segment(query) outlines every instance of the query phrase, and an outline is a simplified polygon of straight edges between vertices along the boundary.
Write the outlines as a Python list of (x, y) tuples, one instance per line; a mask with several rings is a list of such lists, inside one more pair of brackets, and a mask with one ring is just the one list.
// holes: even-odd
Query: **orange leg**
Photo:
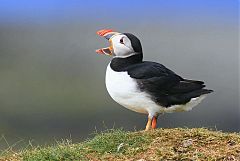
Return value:
[(157, 126), (157, 116), (154, 116), (152, 120), (152, 124), (150, 125), (152, 125), (152, 129), (155, 129)]
[(152, 119), (150, 118), (148, 118), (148, 121), (146, 125), (145, 131), (147, 131), (151, 129), (151, 127)]

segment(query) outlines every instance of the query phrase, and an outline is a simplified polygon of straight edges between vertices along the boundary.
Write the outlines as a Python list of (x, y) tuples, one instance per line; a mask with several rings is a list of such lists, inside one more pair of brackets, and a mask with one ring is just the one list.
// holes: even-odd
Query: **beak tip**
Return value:
[(102, 53), (102, 50), (100, 49), (98, 49), (94, 51), (97, 53), (100, 54)]
[(96, 53), (102, 55), (106, 54), (107, 55), (104, 51), (103, 49), (99, 49), (95, 50)]
[(108, 33), (111, 32), (113, 32), (113, 30), (109, 29), (102, 29), (104, 30), (100, 30), (96, 32), (99, 36), (103, 36)]

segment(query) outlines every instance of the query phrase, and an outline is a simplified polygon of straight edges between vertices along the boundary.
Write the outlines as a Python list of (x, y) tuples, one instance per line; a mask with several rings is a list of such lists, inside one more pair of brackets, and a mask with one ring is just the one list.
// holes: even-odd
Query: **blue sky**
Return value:
[(180, 17), (186, 20), (198, 18), (210, 19), (209, 20), (217, 18), (227, 22), (236, 22), (238, 19), (238, 0), (165, 0), (152, 1), (142, 0), (114, 0), (116, 1), (108, 0), (90, 0), (86, 1), (72, 0), (6, 0), (0, 0), (0, 21), (11, 21), (11, 22), (24, 20), (33, 21), (38, 20), (38, 21), (61, 20), (75, 18), (86, 20), (90, 19), (100, 19), (104, 18), (113, 19), (119, 18), (132, 19), (136, 18), (140, 20), (143, 19), (148, 19), (157, 20), (163, 18), (176, 20)]

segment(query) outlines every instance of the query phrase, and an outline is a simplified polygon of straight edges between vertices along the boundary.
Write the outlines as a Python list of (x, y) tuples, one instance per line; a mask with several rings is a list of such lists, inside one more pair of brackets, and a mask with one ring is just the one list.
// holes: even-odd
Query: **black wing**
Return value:
[(131, 78), (136, 79), (141, 91), (144, 91), (150, 94), (155, 102), (165, 107), (168, 107), (172, 105), (181, 104), (185, 104), (193, 98), (197, 97), (203, 94), (206, 94), (212, 92), (211, 90), (203, 89), (205, 87), (204, 82), (200, 81), (190, 80), (184, 79), (176, 74), (172, 71), (161, 64), (152, 62), (141, 62), (143, 63), (136, 64), (128, 67), (127, 71)]

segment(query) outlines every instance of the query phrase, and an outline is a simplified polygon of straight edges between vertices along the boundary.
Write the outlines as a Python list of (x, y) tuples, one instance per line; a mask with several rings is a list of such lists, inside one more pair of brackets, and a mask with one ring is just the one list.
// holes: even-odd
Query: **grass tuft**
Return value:
[(152, 139), (151, 138), (151, 137), (142, 132), (143, 133), (135, 132), (126, 132), (122, 130), (118, 129), (116, 130), (108, 130), (99, 134), (98, 134), (92, 139), (86, 142), (85, 145), (89, 147), (95, 152), (100, 155), (107, 154), (112, 154), (116, 155), (118, 154), (133, 155), (141, 151), (145, 150), (145, 148), (144, 147), (150, 143)]
[(142, 131), (136, 132), (127, 132), (120, 129), (112, 129), (100, 133), (96, 133), (94, 138), (85, 141), (81, 143), (73, 144), (70, 140), (66, 140), (59, 142), (55, 145), (46, 147), (34, 147), (17, 153), (10, 151), (0, 156), (0, 161), (7, 160), (16, 161), (20, 160), (29, 161), (60, 161), (83, 160), (137, 160), (141, 159), (148, 160), (240, 160), (240, 133), (225, 133), (217, 131), (213, 131), (203, 128), (196, 128), (192, 129), (182, 128), (176, 128), (174, 129), (158, 129), (147, 132)]

